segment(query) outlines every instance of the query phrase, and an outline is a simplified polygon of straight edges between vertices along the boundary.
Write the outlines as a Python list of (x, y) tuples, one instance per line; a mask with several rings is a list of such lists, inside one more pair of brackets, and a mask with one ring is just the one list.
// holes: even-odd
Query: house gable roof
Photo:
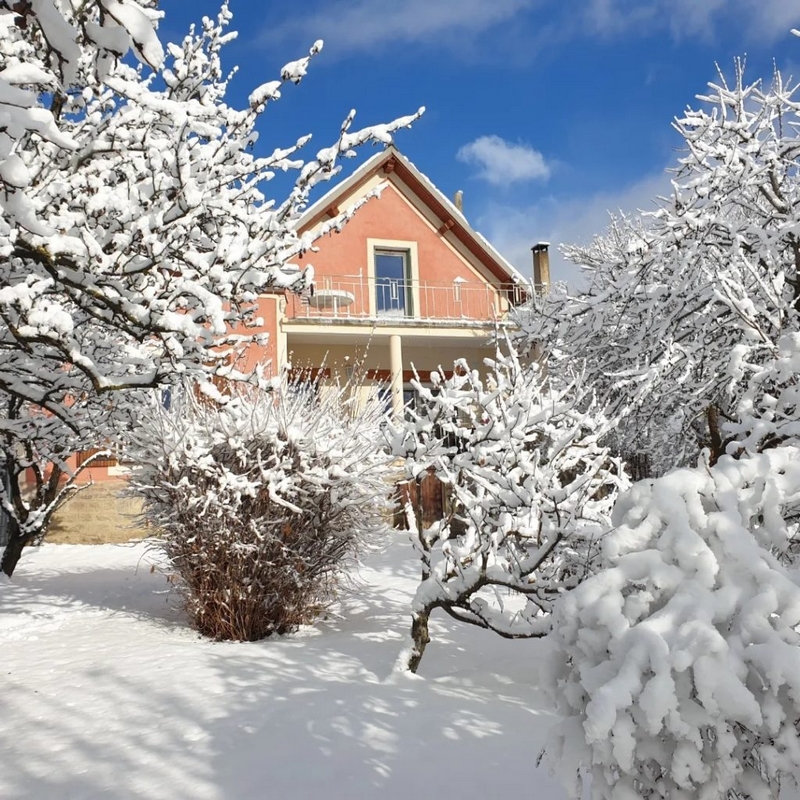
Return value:
[[(530, 282), (514, 267), (479, 233), (470, 226), (462, 212), (422, 173), (404, 156), (392, 144), (370, 158), (348, 178), (337, 185), (307, 209), (298, 222), (297, 231), (303, 232), (339, 213), (341, 204), (362, 185), (378, 174), (404, 196), (410, 190), (441, 222), (440, 233), (449, 233), (501, 283), (512, 283), (527, 286)], [(392, 180), (394, 175), (401, 180)]]

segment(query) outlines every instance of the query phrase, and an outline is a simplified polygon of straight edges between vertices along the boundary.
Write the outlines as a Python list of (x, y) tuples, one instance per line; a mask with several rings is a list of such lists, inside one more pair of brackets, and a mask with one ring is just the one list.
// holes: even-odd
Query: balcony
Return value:
[(470, 282), (459, 279), (447, 282), (418, 281), (360, 276), (323, 277), (317, 279), (313, 290), (308, 290), (302, 295), (287, 295), (286, 317), (294, 322), (319, 320), (382, 323), (394, 325), (428, 323), (488, 324), (505, 319), (510, 308), (523, 302), (531, 295), (531, 287), (518, 284), (490, 285), (481, 281)]

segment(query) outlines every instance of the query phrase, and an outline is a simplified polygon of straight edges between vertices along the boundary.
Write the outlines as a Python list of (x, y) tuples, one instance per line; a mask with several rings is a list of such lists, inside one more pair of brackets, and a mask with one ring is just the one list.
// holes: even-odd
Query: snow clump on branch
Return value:
[(614, 511), (615, 530), (602, 543), (607, 568), (568, 594), (556, 612), (552, 640), (556, 646), (547, 685), (564, 720), (547, 752), (568, 784), (573, 785), (576, 773), (590, 774), (594, 796), (606, 800), (777, 797), (780, 782), (800, 776), (800, 589), (783, 564), (794, 556), (800, 518), (800, 449), (789, 445), (737, 460), (725, 455), (716, 466), (677, 470), (655, 481), (642, 481), (620, 498)]

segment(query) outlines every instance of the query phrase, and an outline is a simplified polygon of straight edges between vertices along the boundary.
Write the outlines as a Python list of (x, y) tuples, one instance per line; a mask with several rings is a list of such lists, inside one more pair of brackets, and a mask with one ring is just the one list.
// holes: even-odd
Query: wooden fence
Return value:
[(414, 509), (421, 508), (423, 528), (427, 528), (435, 522), (444, 518), (447, 505), (447, 486), (430, 471), (413, 481), (408, 481), (398, 484), (394, 517), (394, 528), (399, 529), (407, 529), (406, 507), (409, 501)]

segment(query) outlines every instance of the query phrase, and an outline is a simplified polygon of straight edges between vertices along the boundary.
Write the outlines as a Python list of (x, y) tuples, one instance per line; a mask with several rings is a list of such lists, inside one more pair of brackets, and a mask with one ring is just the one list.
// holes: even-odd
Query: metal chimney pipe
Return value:
[(534, 288), (537, 293), (546, 293), (550, 285), (549, 242), (540, 242), (532, 247), (533, 261)]

